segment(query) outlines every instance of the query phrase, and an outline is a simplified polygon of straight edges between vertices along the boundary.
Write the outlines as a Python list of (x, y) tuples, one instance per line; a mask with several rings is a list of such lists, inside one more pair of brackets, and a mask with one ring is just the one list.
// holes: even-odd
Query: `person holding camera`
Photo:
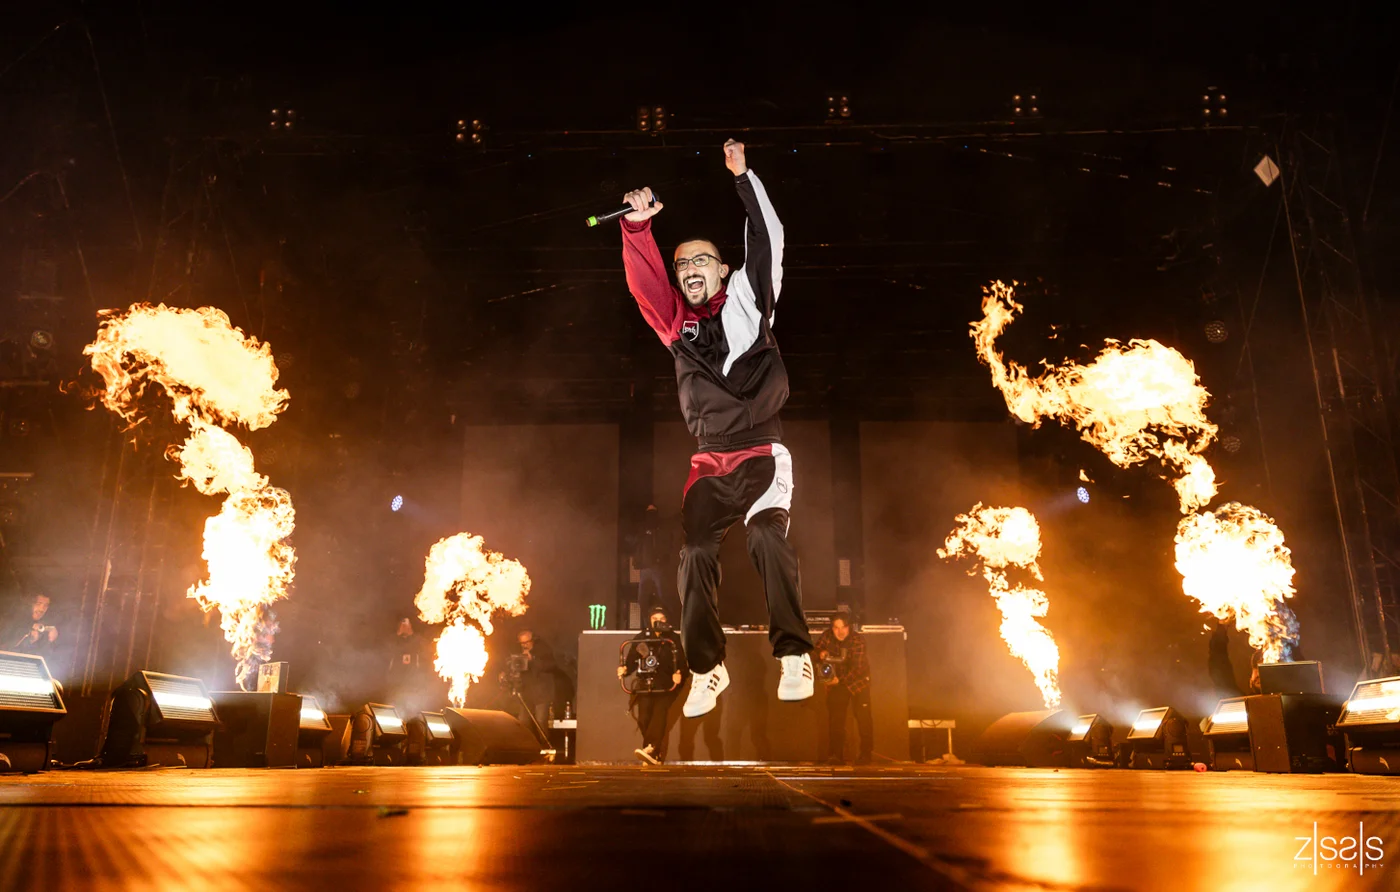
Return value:
[(547, 642), (536, 639), (531, 631), (527, 629), (519, 632), (517, 636), (519, 652), (511, 656), (509, 661), (511, 681), (517, 688), (525, 705), (515, 704), (516, 717), (528, 726), (529, 722), (526, 715), (527, 708), (542, 729), (548, 732), (550, 716), (549, 712), (555, 700), (557, 667), (554, 652)]
[(44, 655), (51, 658), (58, 635), (57, 626), (43, 621), (50, 607), (50, 598), (43, 594), (35, 594), (22, 609), (16, 611), (6, 628), (4, 641), (0, 643), (0, 650), (7, 650)]
[(854, 713), (860, 740), (856, 765), (870, 764), (873, 746), (873, 729), (870, 694), (870, 670), (865, 640), (860, 632), (854, 630), (848, 616), (840, 615), (833, 618), (831, 626), (819, 639), (815, 647), (820, 663), (820, 676), (827, 689), (829, 740), (829, 764), (842, 764), (844, 760), (845, 726), (848, 706)]
[(662, 764), (669, 711), (677, 696), (683, 679), (682, 668), (686, 663), (680, 636), (670, 625), (664, 609), (658, 606), (652, 610), (641, 641), (624, 648), (617, 673), (620, 680), (633, 676), (630, 705), (635, 710), (633, 714), (643, 738), (643, 745), (634, 751), (644, 762), (654, 765)]

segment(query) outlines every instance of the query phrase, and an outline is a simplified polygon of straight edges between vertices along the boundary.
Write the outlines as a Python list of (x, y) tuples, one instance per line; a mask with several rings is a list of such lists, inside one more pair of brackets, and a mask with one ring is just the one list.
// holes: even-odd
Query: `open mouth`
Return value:
[(686, 294), (692, 296), (697, 296), (703, 293), (705, 286), (705, 282), (703, 278), (698, 276), (692, 276), (684, 280), (684, 286)]

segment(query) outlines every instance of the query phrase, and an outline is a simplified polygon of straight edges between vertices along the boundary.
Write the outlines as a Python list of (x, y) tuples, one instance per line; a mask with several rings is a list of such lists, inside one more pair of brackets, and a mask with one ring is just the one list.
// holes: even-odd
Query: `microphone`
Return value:
[[(632, 212), (635, 209), (630, 205), (625, 205), (620, 208), (603, 214), (589, 216), (586, 220), (586, 225), (590, 228), (596, 227), (602, 223), (609, 222)], [(654, 191), (652, 191), (652, 206), (660, 199), (659, 195)]]

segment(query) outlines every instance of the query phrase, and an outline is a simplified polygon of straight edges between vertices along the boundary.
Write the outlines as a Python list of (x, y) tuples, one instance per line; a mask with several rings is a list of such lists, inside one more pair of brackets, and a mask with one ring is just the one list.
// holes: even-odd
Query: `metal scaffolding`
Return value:
[(1366, 676), (1393, 674), (1400, 640), (1400, 611), (1397, 607), (1397, 587), (1400, 583), (1400, 474), (1397, 470), (1394, 437), (1386, 400), (1394, 398), (1383, 372), (1367, 290), (1357, 256), (1355, 225), (1343, 164), (1336, 149), (1335, 122), (1324, 121), (1310, 128), (1290, 126), (1282, 143), (1284, 203), (1299, 298), (1306, 333), (1329, 474), (1352, 604), (1355, 639)]

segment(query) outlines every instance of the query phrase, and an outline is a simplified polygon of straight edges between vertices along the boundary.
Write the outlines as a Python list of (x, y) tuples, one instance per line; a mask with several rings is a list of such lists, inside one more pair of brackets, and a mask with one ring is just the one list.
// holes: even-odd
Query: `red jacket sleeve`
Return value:
[(671, 283), (669, 274), (651, 232), (650, 220), (632, 224), (624, 219), (621, 223), (623, 242), (623, 259), (629, 290), (637, 302), (644, 318), (665, 345), (669, 345), (676, 339), (680, 315), (680, 294)]

